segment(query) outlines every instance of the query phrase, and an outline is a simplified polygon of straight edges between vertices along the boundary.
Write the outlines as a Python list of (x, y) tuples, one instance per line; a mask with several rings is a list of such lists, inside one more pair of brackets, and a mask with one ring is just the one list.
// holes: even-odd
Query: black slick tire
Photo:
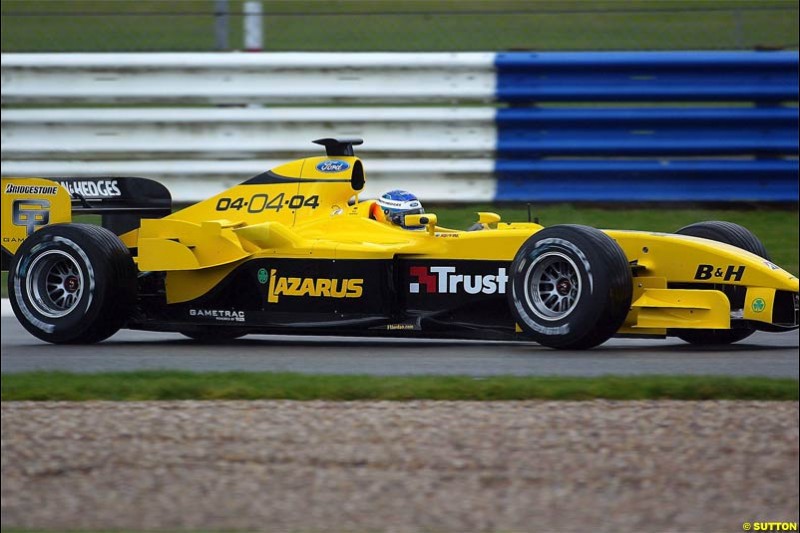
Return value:
[[(769, 260), (769, 254), (761, 241), (749, 230), (737, 224), (724, 221), (705, 221), (692, 224), (679, 229), (676, 234), (698, 237), (735, 246)], [(727, 345), (745, 339), (754, 333), (755, 329), (747, 327), (723, 330), (701, 329), (684, 329), (674, 330), (673, 333), (686, 342), (696, 345)], [(744, 303), (746, 288), (733, 286), (711, 285), (704, 285), (697, 287), (712, 290), (719, 290), (725, 293), (731, 303), (732, 309)]]
[(616, 333), (624, 321), (630, 309), (632, 294), (632, 275), (626, 256), (616, 242), (603, 232), (594, 228), (576, 225), (557, 225), (542, 230), (533, 235), (519, 248), (511, 267), (511, 289), (508, 293), (509, 303), (513, 315), (526, 336), (545, 346), (562, 349), (587, 349), (603, 343)]
[(102, 341), (117, 332), (127, 320), (135, 304), (137, 271), (129, 251), (114, 233), (99, 226), (84, 224), (55, 224), (41, 229), (26, 239), (15, 255), (8, 278), (8, 290), (11, 306), (20, 323), (33, 335), (46, 342), (87, 344)]

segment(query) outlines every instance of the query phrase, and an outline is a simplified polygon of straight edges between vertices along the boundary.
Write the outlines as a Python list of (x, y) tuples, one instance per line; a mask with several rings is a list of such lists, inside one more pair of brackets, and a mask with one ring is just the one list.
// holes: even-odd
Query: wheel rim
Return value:
[(573, 260), (560, 252), (549, 252), (538, 256), (528, 268), (525, 278), (525, 295), (529, 308), (535, 315), (544, 320), (551, 321), (556, 321), (564, 318), (574, 311), (580, 298), (582, 290), (581, 278), (577, 267)]
[(36, 257), (30, 265), (26, 283), (27, 292), (34, 308), (43, 315), (52, 318), (59, 318), (65, 316), (74, 310), (80, 301), (83, 293), (84, 281), (83, 274), (76, 260), (67, 253), (57, 250), (50, 250)]

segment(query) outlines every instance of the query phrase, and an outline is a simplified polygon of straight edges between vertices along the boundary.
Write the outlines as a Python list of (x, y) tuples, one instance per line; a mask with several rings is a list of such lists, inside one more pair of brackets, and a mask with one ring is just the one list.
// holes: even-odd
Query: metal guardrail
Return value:
[(325, 136), (361, 136), (368, 175), (368, 194), (378, 194), (383, 188), (405, 186), (429, 200), (462, 201), (693, 201), (798, 201), (797, 52), (631, 52), (617, 53), (252, 54), (3, 54), (2, 59), (2, 175), (141, 175), (163, 179), (178, 200), (189, 201), (205, 197), (289, 158), (312, 152), (309, 139)]
[(497, 100), (512, 102), (547, 102), (551, 101), (586, 102), (699, 102), (716, 101), (775, 102), (797, 100), (798, 84), (798, 52), (751, 52), (717, 51), (713, 52), (671, 52), (499, 53), (495, 61), (498, 75)]
[(155, 103), (270, 104), (281, 103), (296, 104), (433, 103), (493, 100), (495, 87), (493, 53), (195, 53), (135, 53), (131, 54), (3, 54), (3, 103)]
[(498, 136), (498, 153), (510, 156), (655, 156), (739, 155), (744, 154), (776, 155), (797, 153), (798, 141), (798, 116), (796, 108), (669, 108), (566, 109), (500, 109), (497, 114)]
[[(537, 198), (543, 200), (634, 201), (798, 201), (798, 52), (789, 52), (634, 52), (602, 53), (513, 53), (497, 55), (497, 100), (516, 106), (558, 101), (563, 106), (553, 109), (514, 107), (497, 111), (497, 200)], [(548, 160), (556, 157), (573, 159), (569, 161)]]
[[(368, 156), (368, 195), (401, 184), (432, 199), (462, 201), (489, 200), (494, 197), (493, 152), (496, 144), (495, 109), (473, 104), (493, 101), (495, 86), (494, 53), (378, 54), (302, 53), (252, 54), (230, 53), (195, 54), (156, 53), (148, 54), (3, 54), (2, 102), (15, 108), (3, 110), (2, 139), (3, 175), (114, 174), (141, 175), (164, 180), (179, 201), (198, 200), (290, 158), (314, 152), (310, 139), (329, 136), (362, 136), (367, 142), (358, 150)], [(129, 107), (144, 105), (191, 105), (192, 107)], [(376, 104), (392, 104), (396, 107), (372, 107)], [(60, 106), (41, 110), (41, 104)], [(469, 107), (448, 106), (467, 102)], [(412, 103), (429, 107), (404, 107)], [(129, 106), (109, 108), (113, 104)]]
[(518, 201), (525, 198), (535, 198), (541, 201), (609, 201), (718, 202), (722, 201), (741, 202), (796, 202), (798, 197), (797, 161), (777, 160), (586, 160), (564, 161), (499, 160), (496, 165), (496, 172), (498, 176), (495, 201)]
[(431, 153), (476, 153), (490, 158), (496, 143), (495, 109), (480, 107), (427, 108), (415, 107), (240, 108), (205, 108), (51, 109), (13, 109), (4, 111), (2, 121), (10, 135), (3, 135), (3, 156), (10, 159), (40, 155), (57, 158), (78, 152), (91, 159), (112, 157), (156, 158), (165, 156), (186, 157), (240, 158), (250, 156), (270, 158), (295, 154), (313, 149), (310, 140), (332, 131), (340, 135), (358, 134), (368, 141), (358, 152), (418, 155), (422, 157)]

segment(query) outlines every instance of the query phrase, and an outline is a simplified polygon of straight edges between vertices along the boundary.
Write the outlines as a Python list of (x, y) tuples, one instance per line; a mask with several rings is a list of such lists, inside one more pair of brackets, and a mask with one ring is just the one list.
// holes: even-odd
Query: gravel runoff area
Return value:
[(257, 401), (101, 403), (2, 403), (2, 528), (134, 530), (153, 529), (303, 531), (742, 531), (743, 521), (798, 521), (798, 402), (656, 401), (632, 402), (322, 402)]

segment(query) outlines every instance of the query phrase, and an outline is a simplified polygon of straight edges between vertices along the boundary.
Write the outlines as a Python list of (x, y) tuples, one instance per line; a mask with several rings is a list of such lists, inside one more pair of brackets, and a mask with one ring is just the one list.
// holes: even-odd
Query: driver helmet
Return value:
[(387, 221), (392, 224), (399, 226), (405, 229), (414, 230), (424, 229), (422, 225), (408, 226), (405, 223), (405, 215), (412, 214), (423, 214), (424, 210), (420, 201), (415, 195), (407, 191), (401, 190), (392, 190), (382, 194), (378, 200), (378, 205), (383, 212)]

